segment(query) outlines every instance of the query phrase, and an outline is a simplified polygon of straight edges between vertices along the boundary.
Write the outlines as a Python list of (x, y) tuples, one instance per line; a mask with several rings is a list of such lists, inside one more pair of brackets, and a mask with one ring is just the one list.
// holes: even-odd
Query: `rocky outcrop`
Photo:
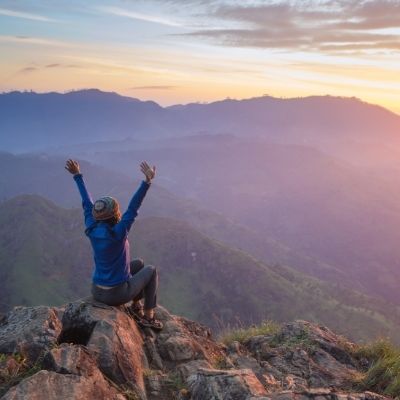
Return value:
[(13, 387), (6, 393), (2, 400), (18, 400), (27, 399), (32, 400), (55, 399), (99, 399), (122, 400), (127, 398), (120, 393), (106, 382), (102, 376), (97, 374), (89, 376), (83, 376), (71, 374), (61, 374), (50, 371), (42, 370)]
[(305, 321), (297, 321), (286, 325), (275, 335), (256, 336), (251, 338), (241, 346), (237, 343), (230, 346), (229, 351), (234, 364), (239, 367), (250, 365), (266, 386), (276, 386), (276, 382), (282, 382), (283, 388), (298, 389), (321, 387), (349, 388), (360, 373), (357, 369), (358, 362), (351, 356), (354, 345), (342, 337), (335, 334), (325, 327), (316, 325)]
[(200, 400), (214, 399), (247, 399), (248, 397), (259, 398), (267, 395), (267, 391), (255, 375), (252, 370), (244, 369), (238, 370), (236, 369), (225, 371), (213, 369), (201, 369), (188, 378), (188, 384), (192, 398)]
[(125, 312), (121, 312), (121, 308), (113, 307), (94, 302), (75, 302), (66, 306), (62, 319), (62, 328), (59, 338), (59, 343), (65, 342), (79, 345), (85, 345), (95, 360), (97, 365), (104, 375), (117, 384), (139, 389), (140, 393), (144, 393), (143, 369), (147, 367), (147, 362), (143, 347), (142, 336), (135, 322)]
[(43, 352), (57, 343), (57, 339), (61, 331), (61, 322), (59, 318), (60, 309), (41, 306), (42, 307), (17, 307), (0, 321), (0, 353), (5, 354), (20, 354), (30, 363), (34, 363)]
[(160, 306), (156, 315), (164, 323), (164, 329), (158, 334), (149, 329), (140, 329), (123, 307), (111, 307), (87, 299), (71, 303), (62, 308), (41, 307), (15, 308), (0, 323), (0, 379), (2, 399), (59, 399), (143, 399), (254, 400), (258, 399), (281, 400), (380, 400), (385, 398), (371, 392), (356, 393), (354, 383), (361, 374), (359, 362), (353, 355), (353, 344), (322, 326), (300, 321), (285, 325), (276, 333), (251, 337), (242, 343), (232, 342), (226, 346), (214, 340), (208, 328), (192, 321), (172, 315)]

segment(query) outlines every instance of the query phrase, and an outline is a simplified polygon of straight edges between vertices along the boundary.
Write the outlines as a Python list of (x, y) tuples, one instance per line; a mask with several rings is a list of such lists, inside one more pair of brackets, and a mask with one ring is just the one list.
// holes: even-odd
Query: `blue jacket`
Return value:
[(93, 251), (95, 266), (92, 278), (94, 283), (103, 286), (114, 286), (127, 281), (130, 277), (130, 252), (128, 239), (127, 237), (130, 229), (138, 213), (138, 211), (150, 185), (148, 182), (142, 181), (138, 189), (132, 198), (126, 211), (119, 222), (111, 227), (107, 222), (96, 221), (92, 215), (93, 202), (91, 197), (86, 188), (85, 183), (81, 174), (75, 174), (74, 178), (82, 198), (82, 203), (86, 228), (85, 233), (90, 239)]

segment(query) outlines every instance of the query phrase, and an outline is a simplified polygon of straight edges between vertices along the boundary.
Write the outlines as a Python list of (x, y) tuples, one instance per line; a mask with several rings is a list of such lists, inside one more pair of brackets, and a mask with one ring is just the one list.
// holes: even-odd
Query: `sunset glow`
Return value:
[(194, 1), (172, 0), (94, 2), (62, 1), (55, 2), (15, 1), (6, 0), (0, 3), (0, 90), (66, 91), (84, 88), (96, 88), (146, 100), (150, 99), (166, 105), (196, 101), (211, 101), (226, 98), (247, 98), (267, 94), (278, 97), (292, 97), (314, 95), (356, 96), (366, 101), (384, 106), (400, 114), (400, 83), (399, 79), (400, 55), (400, 2), (387, 0), (371, 1), (208, 1)]

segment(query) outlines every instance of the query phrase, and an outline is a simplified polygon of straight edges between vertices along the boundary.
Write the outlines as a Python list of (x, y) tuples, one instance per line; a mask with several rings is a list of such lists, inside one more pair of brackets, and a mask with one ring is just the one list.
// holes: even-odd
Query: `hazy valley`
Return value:
[[(384, 332), (395, 332), (400, 323), (398, 316), (400, 272), (400, 252), (398, 244), (400, 221), (399, 161), (398, 154), (400, 117), (381, 108), (353, 99), (322, 97), (286, 100), (266, 97), (241, 101), (228, 100), (206, 105), (196, 104), (163, 108), (152, 102), (145, 102), (93, 90), (66, 94), (11, 93), (0, 95), (1, 130), (4, 134), (1, 144), (0, 165), (4, 172), (0, 178), (3, 218), (10, 216), (6, 209), (24, 201), (29, 211), (31, 198), (35, 209), (54, 209), (59, 230), (72, 218), (70, 246), (76, 246), (77, 252), (63, 249), (62, 243), (69, 243), (64, 231), (60, 232), (59, 245), (53, 245), (51, 218), (47, 214), (28, 232), (4, 231), (1, 274), (7, 282), (17, 282), (30, 255), (32, 264), (40, 271), (55, 270), (49, 275), (52, 286), (28, 293), (22, 300), (24, 304), (65, 301), (69, 296), (87, 294), (91, 260), (78, 210), (63, 210), (37, 197), (12, 197), (25, 194), (40, 195), (64, 207), (80, 207), (80, 200), (72, 179), (63, 169), (64, 160), (73, 156), (79, 159), (89, 188), (95, 198), (106, 193), (117, 197), (124, 208), (139, 181), (139, 161), (146, 160), (158, 167), (157, 178), (143, 206), (132, 237), (134, 254), (160, 266), (163, 284), (162, 295), (171, 310), (203, 321), (213, 314), (224, 323), (234, 323), (237, 317), (245, 324), (271, 317), (286, 320), (300, 317), (323, 322), (350, 335), (363, 337), (362, 330), (368, 336)], [(17, 304), (19, 291), (8, 290), (0, 301), (6, 304)], [(8, 264), (13, 252), (21, 252), (23, 261)], [(17, 101), (24, 118), (19, 118), (10, 111)], [(82, 274), (84, 285), (74, 284)], [(214, 286), (214, 269), (220, 282)], [(7, 220), (6, 226), (20, 226)], [(23, 219), (35, 214), (31, 209)], [(188, 249), (182, 252), (183, 242)]]

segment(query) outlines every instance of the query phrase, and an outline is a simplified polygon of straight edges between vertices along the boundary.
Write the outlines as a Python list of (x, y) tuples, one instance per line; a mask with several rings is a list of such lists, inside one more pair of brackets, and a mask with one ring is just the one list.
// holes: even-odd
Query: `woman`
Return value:
[[(129, 309), (131, 313), (140, 325), (158, 330), (162, 330), (162, 323), (154, 318), (154, 309), (157, 305), (157, 297), (158, 277), (156, 267), (149, 265), (145, 267), (143, 261), (139, 259), (130, 261), (128, 233), (138, 213), (139, 208), (155, 175), (155, 165), (152, 169), (145, 161), (140, 164), (141, 170), (146, 176), (133, 196), (125, 213), (121, 216), (118, 202), (113, 198), (108, 196), (100, 198), (94, 204), (87, 190), (77, 161), (68, 159), (65, 168), (72, 174), (81, 195), (86, 229), (85, 234), (89, 237), (92, 246), (95, 264), (95, 268), (93, 273), (92, 294), (95, 300), (114, 306), (124, 304), (132, 300), (132, 304)], [(140, 300), (144, 296), (144, 313)]]

